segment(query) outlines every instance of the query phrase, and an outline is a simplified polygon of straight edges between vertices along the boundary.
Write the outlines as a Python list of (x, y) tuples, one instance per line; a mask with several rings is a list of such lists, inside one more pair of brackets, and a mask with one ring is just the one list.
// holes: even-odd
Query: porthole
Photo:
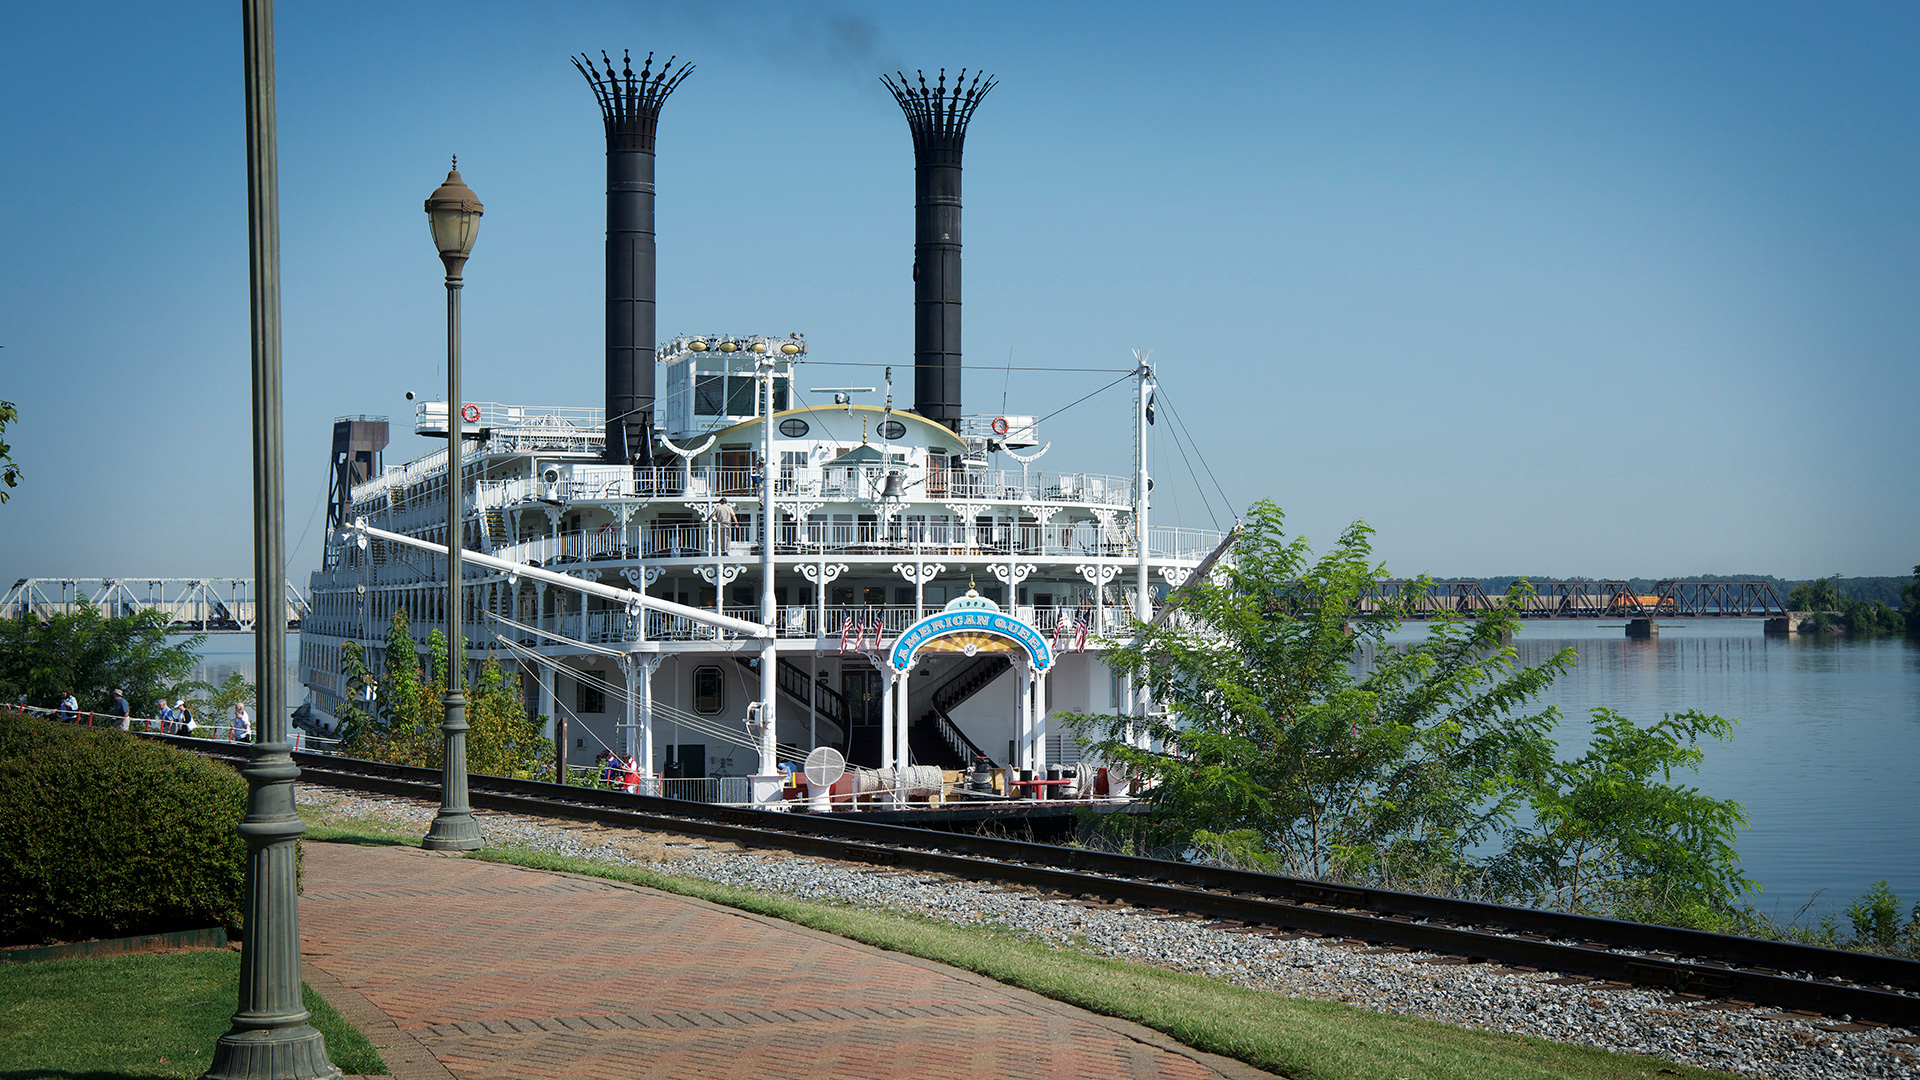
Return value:
[(805, 420), (795, 417), (782, 420), (778, 426), (779, 433), (785, 437), (794, 438), (805, 437), (810, 429), (808, 424)]
[(886, 420), (878, 426), (878, 433), (883, 440), (898, 440), (904, 438), (906, 434), (906, 427), (903, 422), (896, 420)]

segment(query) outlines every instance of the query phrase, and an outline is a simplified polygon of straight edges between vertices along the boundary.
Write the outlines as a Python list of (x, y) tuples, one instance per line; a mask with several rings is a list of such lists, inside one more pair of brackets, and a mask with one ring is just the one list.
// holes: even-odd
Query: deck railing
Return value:
[[(829, 501), (871, 501), (877, 499), (889, 471), (899, 471), (907, 499), (940, 504), (1004, 503), (1069, 504), (1128, 509), (1134, 500), (1132, 478), (1080, 472), (1024, 472), (994, 469), (935, 469), (906, 463), (844, 467), (812, 464), (779, 466), (775, 476), (775, 493), (780, 498)], [(479, 484), (479, 506), (497, 508), (545, 500), (565, 502), (665, 497), (695, 499), (724, 497), (755, 501), (759, 498), (759, 468), (735, 466), (618, 466), (560, 462), (553, 482), (542, 476), (486, 481)]]
[[(634, 616), (622, 611), (590, 610), (517, 620), (548, 633), (593, 644), (616, 645), (641, 640), (666, 641), (744, 641), (746, 636), (676, 616), (653, 611)], [(856, 605), (832, 604), (825, 606), (823, 625), (820, 608), (809, 605), (783, 605), (776, 608), (775, 625), (779, 639), (811, 641), (822, 637), (835, 644), (844, 634), (851, 649), (857, 635), (864, 648), (873, 647), (876, 625), (880, 639), (890, 642), (923, 615), (939, 611), (939, 604), (919, 609), (912, 605)], [(1062, 651), (1074, 649), (1079, 625), (1088, 627), (1088, 636), (1121, 631), (1132, 613), (1126, 605), (1074, 608), (1017, 605), (1011, 612), (1051, 636)], [(720, 611), (731, 617), (757, 622), (761, 616), (758, 605), (726, 605)], [(529, 646), (546, 643), (549, 639), (522, 631), (521, 642)]]
[[(891, 521), (782, 521), (774, 530), (775, 554), (782, 556), (860, 556), (965, 557), (978, 560), (1029, 558), (1134, 558), (1138, 554), (1134, 534), (1123, 526), (1083, 522), (1049, 525), (975, 522), (937, 522), (895, 519)], [(497, 557), (549, 568), (575, 563), (664, 559), (712, 559), (743, 562), (758, 559), (762, 537), (758, 524), (695, 523), (633, 523), (624, 528), (610, 524), (594, 530), (538, 537), (493, 549)], [(1148, 529), (1148, 556), (1155, 560), (1199, 561), (1217, 546), (1223, 534), (1211, 530), (1153, 526)]]

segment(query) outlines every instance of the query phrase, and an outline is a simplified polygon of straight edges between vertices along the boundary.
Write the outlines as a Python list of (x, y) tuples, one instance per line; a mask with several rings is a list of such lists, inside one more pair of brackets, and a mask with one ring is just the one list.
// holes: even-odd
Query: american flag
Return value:
[[(856, 624), (853, 614), (849, 611), (844, 618), (841, 634), (840, 651), (845, 652), (848, 646), (849, 636), (854, 634)], [(858, 650), (859, 644), (858, 638), (854, 638), (854, 648)]]
[(1076, 652), (1084, 651), (1090, 628), (1090, 623), (1076, 620), (1074, 631), (1074, 648)]

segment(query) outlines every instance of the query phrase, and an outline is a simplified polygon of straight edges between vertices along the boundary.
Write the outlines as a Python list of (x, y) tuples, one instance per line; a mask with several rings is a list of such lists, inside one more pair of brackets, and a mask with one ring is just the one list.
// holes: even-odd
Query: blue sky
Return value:
[[(296, 581), (316, 563), (330, 419), (347, 413), (409, 414), (402, 393), (444, 385), (444, 296), (421, 205), (454, 154), (488, 209), (465, 290), (465, 379), (471, 398), (538, 404), (600, 404), (604, 147), (592, 95), (566, 58), (583, 49), (675, 51), (697, 67), (663, 112), (659, 160), (660, 332), (807, 333), (816, 360), (910, 364), (912, 162), (906, 127), (876, 75), (900, 67), (983, 66), (1001, 81), (974, 119), (966, 155), (966, 386), (969, 411), (1047, 413), (1097, 385), (1088, 374), (983, 370), (982, 365), (1126, 367), (1130, 348), (1152, 349), (1169, 400), (1234, 505), (1271, 496), (1321, 545), (1356, 518), (1378, 527), (1378, 553), (1397, 573), (1626, 575), (1904, 573), (1920, 559), (1913, 402), (1920, 398), (1920, 227), (1916, 223), (1920, 10), (1908, 5), (1145, 5), (573, 4), (428, 6), (292, 3), (277, 11), (289, 538)], [(237, 4), (10, 6), (0, 39), (0, 393), (23, 413), (8, 435), (26, 478), (0, 512), (0, 586), (18, 577), (250, 573), (244, 150)], [(1125, 472), (1127, 400), (1117, 388), (1050, 422), (1048, 467)], [(1211, 526), (1206, 508), (1161, 424), (1157, 521)], [(802, 385), (865, 383), (877, 370), (822, 367)], [(405, 434), (388, 460), (425, 449)]]

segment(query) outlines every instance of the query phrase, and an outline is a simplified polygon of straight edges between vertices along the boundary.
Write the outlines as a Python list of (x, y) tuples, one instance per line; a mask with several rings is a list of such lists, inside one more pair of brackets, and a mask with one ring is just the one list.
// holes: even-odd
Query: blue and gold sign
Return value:
[(1035, 673), (1047, 671), (1053, 662), (1051, 649), (1045, 635), (1029, 623), (999, 611), (975, 610), (948, 610), (925, 617), (908, 627), (895, 642), (890, 652), (889, 663), (894, 671), (904, 673), (910, 669), (917, 655), (923, 651), (963, 652), (970, 656), (980, 652), (1024, 652)]

